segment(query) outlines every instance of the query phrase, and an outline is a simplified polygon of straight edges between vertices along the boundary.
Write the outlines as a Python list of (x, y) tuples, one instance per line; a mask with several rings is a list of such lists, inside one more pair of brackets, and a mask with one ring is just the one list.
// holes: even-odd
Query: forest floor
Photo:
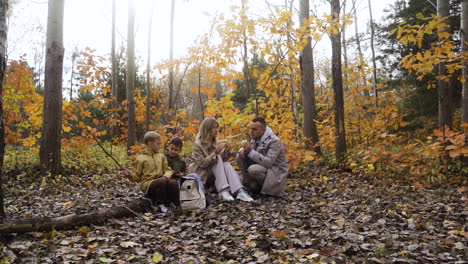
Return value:
[[(76, 228), (68, 231), (34, 232), (23, 234), (3, 235), (0, 241), (0, 263), (273, 263), (468, 263), (467, 227), (468, 211), (467, 188), (458, 186), (430, 189), (368, 176), (361, 176), (321, 169), (312, 169), (292, 172), (284, 198), (254, 196), (256, 202), (248, 203), (238, 201), (227, 203), (217, 200), (206, 209), (198, 213), (184, 212), (172, 210), (166, 214), (155, 212), (147, 212), (131, 218), (111, 219), (104, 223)], [(126, 203), (140, 196), (138, 188), (118, 174), (99, 175), (77, 175), (42, 183), (22, 178), (13, 179), (6, 186), (6, 209), (9, 218), (26, 218), (43, 216), (54, 217), (77, 213), (82, 213)]]

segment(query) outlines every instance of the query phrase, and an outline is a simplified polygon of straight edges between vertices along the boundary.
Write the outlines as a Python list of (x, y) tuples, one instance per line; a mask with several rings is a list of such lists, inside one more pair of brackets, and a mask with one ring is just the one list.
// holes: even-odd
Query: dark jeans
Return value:
[(165, 177), (160, 177), (160, 178), (153, 180), (150, 185), (148, 191), (147, 196), (152, 200), (153, 204), (166, 204), (172, 202), (177, 205), (179, 202), (179, 185), (177, 181), (172, 179), (169, 179)]

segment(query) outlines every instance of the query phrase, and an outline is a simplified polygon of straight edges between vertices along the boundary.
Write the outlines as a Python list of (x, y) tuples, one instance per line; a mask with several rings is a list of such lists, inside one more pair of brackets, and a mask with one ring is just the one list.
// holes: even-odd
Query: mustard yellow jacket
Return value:
[(138, 182), (140, 186), (141, 191), (147, 194), (150, 185), (153, 180), (161, 177), (165, 177), (169, 178), (172, 176), (173, 172), (168, 165), (167, 159), (163, 153), (154, 153), (146, 151), (136, 157), (135, 165), (135, 169), (131, 176), (130, 180), (134, 182)]

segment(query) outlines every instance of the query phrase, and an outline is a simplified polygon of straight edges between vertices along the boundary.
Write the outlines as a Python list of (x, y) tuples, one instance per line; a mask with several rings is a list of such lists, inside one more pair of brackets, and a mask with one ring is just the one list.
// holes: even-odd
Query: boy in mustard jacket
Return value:
[(164, 154), (159, 152), (161, 145), (161, 138), (159, 134), (153, 131), (148, 131), (144, 137), (144, 142), (147, 148), (144, 152), (137, 157), (135, 163), (135, 168), (133, 173), (128, 172), (124, 173), (131, 181), (139, 183), (141, 191), (145, 194), (146, 197), (151, 199), (152, 203), (159, 206), (162, 212), (166, 212), (167, 210), (166, 204), (172, 203), (177, 204), (179, 199), (179, 188), (177, 180), (170, 179), (173, 173)]

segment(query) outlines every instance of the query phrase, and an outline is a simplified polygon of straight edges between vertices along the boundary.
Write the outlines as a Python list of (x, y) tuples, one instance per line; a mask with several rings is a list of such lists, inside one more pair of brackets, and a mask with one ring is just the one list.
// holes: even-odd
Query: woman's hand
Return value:
[(230, 143), (229, 142), (225, 142), (225, 150), (223, 150), (229, 152), (230, 151), (232, 147)]
[(223, 151), (224, 151), (226, 147), (226, 143), (222, 143), (218, 145), (215, 150), (216, 155), (218, 155)]

